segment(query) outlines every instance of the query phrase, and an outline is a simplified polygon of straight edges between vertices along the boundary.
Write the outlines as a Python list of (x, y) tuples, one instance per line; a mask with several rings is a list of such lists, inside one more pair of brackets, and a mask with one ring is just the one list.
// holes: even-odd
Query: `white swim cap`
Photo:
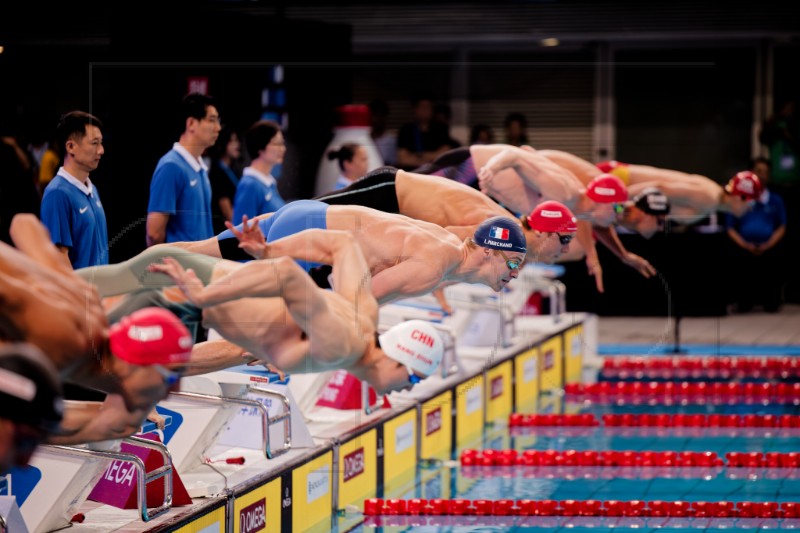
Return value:
[(379, 337), (380, 346), (387, 356), (415, 371), (424, 377), (428, 377), (436, 371), (442, 359), (444, 350), (444, 343), (439, 333), (433, 325), (428, 322), (420, 320), (410, 320), (394, 326)]

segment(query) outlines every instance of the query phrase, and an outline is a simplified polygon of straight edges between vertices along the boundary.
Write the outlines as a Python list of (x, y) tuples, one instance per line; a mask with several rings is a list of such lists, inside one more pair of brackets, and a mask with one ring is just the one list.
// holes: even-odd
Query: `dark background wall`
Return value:
[[(91, 175), (104, 201), (109, 227), (111, 262), (126, 259), (144, 249), (144, 230), (150, 178), (159, 158), (170, 149), (183, 129), (176, 115), (177, 104), (188, 91), (189, 77), (207, 77), (209, 94), (215, 97), (224, 123), (242, 132), (271, 108), (262, 105), (262, 89), (271, 87), (273, 67), (281, 64), (284, 69), (285, 110), (290, 118), (286, 134), (289, 147), (280, 182), (282, 193), (287, 199), (311, 196), (319, 157), (330, 138), (333, 123), (332, 108), (350, 100), (350, 73), (327, 65), (350, 60), (350, 27), (317, 21), (287, 20), (277, 16), (193, 9), (181, 14), (161, 12), (161, 18), (137, 3), (136, 8), (103, 19), (91, 30), (102, 32), (96, 43), (81, 42), (80, 25), (58, 45), (27, 44), (23, 38), (5, 40), (6, 51), (0, 58), (3, 80), (15, 80), (0, 84), (0, 103), (6, 110), (2, 115), (14, 118), (24, 139), (38, 129), (53, 130), (60, 114), (73, 109), (84, 109), (96, 115), (104, 124), (105, 155), (99, 169)], [(327, 44), (310, 54), (302, 53), (311, 36)], [(76, 14), (61, 11), (64, 32)], [(25, 33), (18, 26), (14, 35)]]
[[(768, 102), (800, 93), (796, 72), (800, 59), (800, 7), (767, 3), (730, 5), (692, 2), (580, 2), (567, 0), (516, 2), (426, 2), (380, 3), (352, 1), (332, 5), (319, 2), (279, 3), (237, 0), (200, 0), (192, 2), (38, 5), (30, 3), (0, 8), (0, 121), (26, 139), (36, 130), (52, 130), (61, 112), (85, 108), (103, 119), (107, 153), (93, 177), (107, 207), (112, 262), (127, 258), (144, 248), (144, 225), (150, 178), (158, 158), (169, 149), (181, 130), (173, 114), (191, 76), (206, 77), (225, 123), (241, 131), (270, 109), (262, 104), (261, 90), (273, 83), (272, 67), (282, 64), (285, 72), (288, 153), (279, 187), (286, 198), (310, 197), (319, 158), (331, 136), (335, 105), (381, 98), (392, 102), (391, 126), (410, 119), (407, 97), (425, 91), (446, 102), (469, 102), (463, 125), (486, 121), (496, 125), (511, 106), (528, 112), (535, 146), (568, 149), (590, 159), (600, 159), (607, 148), (592, 142), (598, 125), (598, 72), (611, 65), (615, 157), (703, 174), (722, 183), (754, 154), (754, 124), (767, 112)], [(679, 291), (689, 291), (696, 313), (717, 313), (731, 266), (724, 262), (724, 239), (664, 234), (646, 242), (636, 236), (624, 236), (626, 246), (654, 262), (664, 276), (644, 281), (602, 251), (607, 279), (607, 294), (597, 296), (582, 263), (568, 266), (570, 308), (612, 313), (664, 314), (677, 304)], [(562, 41), (557, 49), (542, 48), (540, 40), (555, 35)], [(796, 246), (789, 247), (789, 264), (798, 265)]]

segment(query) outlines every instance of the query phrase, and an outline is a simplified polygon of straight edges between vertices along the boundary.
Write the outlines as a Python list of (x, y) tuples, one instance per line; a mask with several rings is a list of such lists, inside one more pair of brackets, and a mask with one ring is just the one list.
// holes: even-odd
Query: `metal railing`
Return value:
[[(173, 489), (172, 477), (173, 471), (172, 457), (166, 446), (161, 443), (133, 436), (121, 440), (131, 445), (142, 447), (159, 452), (163, 459), (164, 465), (148, 473), (144, 461), (137, 456), (129, 453), (85, 449), (68, 446), (56, 445), (47, 445), (43, 447), (58, 454), (76, 457), (88, 457), (122, 461), (132, 463), (136, 470), (137, 482), (137, 507), (142, 521), (147, 522), (168, 512), (172, 505)], [(147, 485), (159, 479), (164, 479), (164, 498), (162, 504), (152, 509), (147, 507)]]

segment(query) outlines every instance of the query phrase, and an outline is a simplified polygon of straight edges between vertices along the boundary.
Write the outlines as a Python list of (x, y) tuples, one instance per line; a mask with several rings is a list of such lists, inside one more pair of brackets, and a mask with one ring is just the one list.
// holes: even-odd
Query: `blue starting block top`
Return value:
[[(142, 425), (139, 433), (143, 434), (155, 431), (158, 429), (157, 425), (153, 422), (148, 420)], [(163, 417), (165, 421), (164, 426), (166, 428), (171, 426), (173, 421), (171, 415), (165, 415), (164, 413), (160, 413)]]
[(559, 264), (550, 264), (535, 262), (527, 264), (526, 268), (531, 268), (538, 275), (549, 278), (557, 278), (563, 275), (566, 270), (564, 266)]
[(228, 368), (224, 371), (234, 372), (247, 375), (258, 376), (265, 379), (262, 383), (277, 384), (285, 385), (289, 383), (290, 379), (290, 375), (287, 374), (284, 380), (281, 380), (279, 374), (270, 371), (260, 365), (255, 365), (251, 366), (246, 364)]

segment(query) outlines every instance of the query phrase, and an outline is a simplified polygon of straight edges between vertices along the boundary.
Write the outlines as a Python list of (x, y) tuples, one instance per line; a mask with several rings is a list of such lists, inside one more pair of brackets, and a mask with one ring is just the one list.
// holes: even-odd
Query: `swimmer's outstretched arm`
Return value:
[(185, 269), (192, 269), (199, 278), (206, 284), (210, 281), (214, 268), (219, 259), (202, 254), (190, 252), (184, 249), (167, 245), (157, 245), (147, 249), (133, 258), (117, 264), (87, 267), (75, 271), (77, 275), (95, 286), (102, 297), (126, 294), (143, 289), (157, 289), (174, 285), (174, 281), (167, 276), (148, 271), (149, 264), (161, 261), (165, 257), (171, 257), (179, 261)]
[(186, 371), (183, 376), (190, 376), (199, 375), (257, 361), (257, 358), (238, 345), (233, 344), (223, 339), (216, 339), (195, 344), (193, 347), (190, 361), (186, 365)]
[(488, 188), (496, 173), (508, 168), (513, 168), (527, 187), (540, 194), (544, 200), (554, 200), (566, 203), (571, 202), (580, 192), (582, 185), (578, 179), (569, 171), (557, 165), (538, 153), (516, 147), (508, 147), (491, 158), (486, 163), (478, 172), (482, 190)]
[(52, 242), (48, 229), (31, 213), (22, 213), (14, 216), (9, 231), (16, 248), (39, 263), (54, 270), (66, 273), (72, 273), (72, 266), (67, 256), (59, 251)]
[(577, 240), (581, 243), (585, 253), (585, 260), (587, 267), (588, 274), (595, 278), (596, 285), (598, 292), (603, 293), (604, 289), (602, 274), (602, 267), (596, 249), (596, 242), (594, 238), (591, 224), (588, 221), (578, 220), (578, 229), (576, 235)]
[(647, 279), (656, 274), (656, 269), (645, 259), (627, 250), (620, 240), (613, 226), (606, 227), (594, 227), (593, 229), (598, 241), (602, 242), (616, 256), (625, 264), (636, 270)]
[[(255, 261), (245, 264), (223, 277), (204, 287), (202, 281), (197, 279), (193, 272), (184, 270), (178, 260), (167, 256), (162, 264), (154, 263), (149, 266), (148, 271), (165, 274), (173, 279), (195, 305), (202, 307), (209, 307), (233, 300), (248, 297), (286, 297), (285, 284), (293, 280), (293, 274), (284, 263), (294, 263), (281, 260), (291, 257), (328, 264), (335, 264), (336, 251), (346, 246), (350, 247), (357, 246), (352, 240), (352, 236), (346, 232), (312, 229), (266, 244), (263, 240), (258, 243), (262, 250), (253, 256), (276, 258)], [(298, 246), (291, 253), (280, 256), (274, 253), (275, 248), (281, 249), (288, 248), (282, 241), (287, 241)]]
[(47, 444), (73, 445), (127, 437), (139, 432), (149, 413), (148, 409), (129, 411), (126, 407), (123, 398), (116, 394), (109, 394), (103, 402), (89, 402), (65, 401), (64, 416), (57, 435), (48, 436)]

